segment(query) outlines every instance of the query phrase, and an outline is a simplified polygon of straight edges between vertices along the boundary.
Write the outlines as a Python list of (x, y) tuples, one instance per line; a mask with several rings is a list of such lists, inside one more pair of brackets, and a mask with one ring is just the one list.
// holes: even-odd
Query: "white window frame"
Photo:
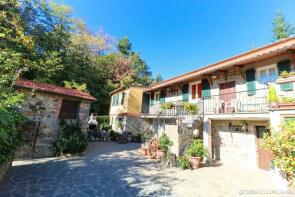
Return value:
[[(154, 103), (160, 103), (160, 91), (156, 92), (154, 94)], [(157, 101), (157, 97), (158, 95), (158, 99)]]
[(261, 77), (260, 73), (263, 69), (264, 70), (266, 71), (266, 75), (268, 79), (269, 80), (270, 76), (270, 69), (275, 69), (276, 77), (277, 79), (278, 75), (278, 70), (276, 66), (277, 65), (270, 65), (272, 66), (267, 66), (259, 68), (256, 69), (257, 75), (257, 80), (258, 78), (257, 82), (261, 85), (265, 85), (267, 83), (274, 83), (276, 82), (274, 81), (266, 81), (266, 83), (263, 82), (261, 82)]

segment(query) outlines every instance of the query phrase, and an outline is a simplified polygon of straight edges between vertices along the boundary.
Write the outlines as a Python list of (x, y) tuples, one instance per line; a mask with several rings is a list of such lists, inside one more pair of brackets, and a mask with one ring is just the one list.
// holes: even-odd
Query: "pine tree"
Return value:
[(274, 36), (273, 36), (275, 40), (278, 40), (286, 38), (294, 34), (295, 32), (294, 28), (290, 23), (286, 21), (285, 16), (280, 12), (278, 12), (275, 17), (273, 23), (273, 32)]

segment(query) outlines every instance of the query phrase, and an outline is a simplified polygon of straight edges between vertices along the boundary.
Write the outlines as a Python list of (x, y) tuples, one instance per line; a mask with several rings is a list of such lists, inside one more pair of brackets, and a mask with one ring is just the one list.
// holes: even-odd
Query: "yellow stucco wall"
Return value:
[(110, 103), (110, 115), (114, 115), (118, 114), (127, 113), (133, 115), (140, 115), (141, 111), (142, 101), (142, 97), (144, 88), (138, 87), (130, 87), (129, 89), (123, 90), (111, 96), (113, 97), (118, 94), (125, 92), (125, 96), (124, 103), (123, 105), (113, 106)]
[(136, 87), (132, 87), (129, 89), (128, 102), (128, 107), (127, 112), (134, 115), (140, 115), (141, 113), (142, 100), (143, 92), (143, 88)]

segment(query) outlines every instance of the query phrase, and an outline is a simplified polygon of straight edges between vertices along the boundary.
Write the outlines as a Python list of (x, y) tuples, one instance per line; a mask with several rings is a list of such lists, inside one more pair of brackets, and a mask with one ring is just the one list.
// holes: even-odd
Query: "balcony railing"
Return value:
[(185, 116), (196, 117), (203, 113), (203, 102), (201, 98), (197, 103), (193, 103), (197, 106), (198, 109), (196, 114), (192, 114), (189, 110), (186, 110), (183, 106), (182, 108), (182, 103), (186, 102), (188, 101), (182, 101), (182, 100), (170, 102), (168, 103), (171, 103), (175, 106), (170, 109), (161, 109), (161, 105), (164, 103), (156, 103), (149, 107), (149, 115), (151, 115), (163, 117), (177, 117), (177, 116), (181, 117)]
[(268, 89), (258, 89), (250, 95), (248, 91), (237, 92), (228, 94), (215, 95), (205, 98), (203, 98), (204, 106), (204, 113), (207, 114), (218, 114), (241, 113), (257, 113), (266, 112), (268, 111), (267, 90)]
[(162, 110), (160, 102), (149, 107), (149, 115), (154, 115), (164, 117), (189, 116), (200, 116), (200, 114), (222, 114), (245, 113), (262, 113), (268, 111), (267, 89), (257, 89), (254, 94), (250, 95), (248, 91), (236, 92), (228, 94), (212, 95), (212, 96), (200, 99), (196, 104), (198, 108), (197, 114), (193, 115), (187, 110), (181, 107), (182, 100), (174, 102), (170, 102), (176, 106), (171, 109)]

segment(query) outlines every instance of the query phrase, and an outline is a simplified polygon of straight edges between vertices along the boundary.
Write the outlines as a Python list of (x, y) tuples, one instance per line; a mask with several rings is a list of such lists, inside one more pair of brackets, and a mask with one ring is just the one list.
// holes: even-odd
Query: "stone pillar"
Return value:
[(203, 142), (205, 147), (208, 151), (208, 155), (211, 159), (212, 157), (212, 141), (211, 124), (211, 120), (205, 116), (204, 119), (204, 123), (203, 138)]
[(81, 126), (81, 130), (84, 132), (87, 132), (88, 121), (89, 119), (90, 106), (90, 102), (84, 101), (83, 100), (80, 104), (79, 113), (79, 121)]

